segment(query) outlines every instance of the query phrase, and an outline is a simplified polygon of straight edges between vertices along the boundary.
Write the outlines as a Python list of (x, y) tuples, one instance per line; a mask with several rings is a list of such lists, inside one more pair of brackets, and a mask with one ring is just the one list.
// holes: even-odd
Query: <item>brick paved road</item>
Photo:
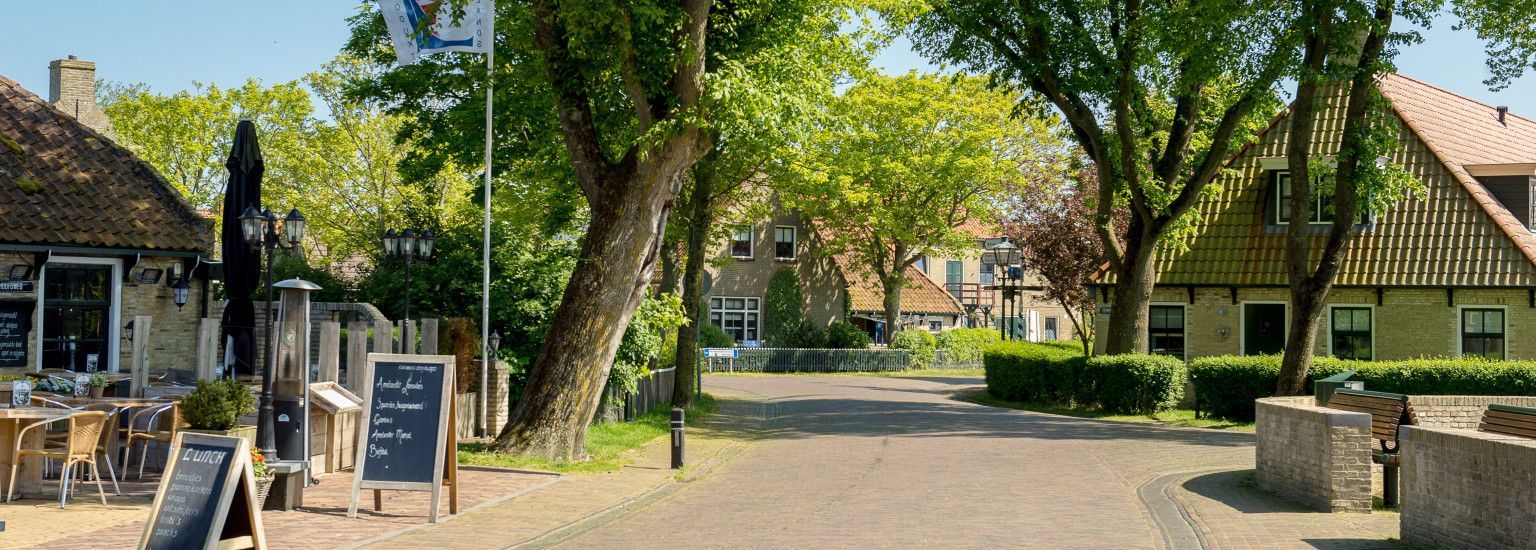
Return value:
[[(1390, 516), (1310, 514), (1237, 485), (1253, 463), (1252, 434), (1091, 421), (985, 407), (951, 399), (953, 391), (979, 386), (978, 378), (782, 377), (713, 377), (705, 385), (766, 396), (764, 438), (716, 472), (647, 507), (626, 514), (561, 542), (567, 547), (883, 547), (898, 546), (1083, 548), (1380, 546), (1377, 541), (1396, 532), (1382, 525)], [(1258, 534), (1248, 532), (1247, 514), (1273, 513)], [(1204, 472), (1227, 472), (1224, 484), (1208, 476)]]

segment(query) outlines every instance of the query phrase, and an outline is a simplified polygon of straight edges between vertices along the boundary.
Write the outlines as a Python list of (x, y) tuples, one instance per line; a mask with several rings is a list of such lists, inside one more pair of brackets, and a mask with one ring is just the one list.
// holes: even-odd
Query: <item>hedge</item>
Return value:
[(1000, 399), (1025, 402), (1060, 404), (1069, 404), (1077, 399), (1078, 380), (1086, 360), (1081, 354), (1075, 354), (1058, 349), (1027, 342), (1011, 341), (993, 344), (984, 350), (983, 363), (986, 383), (990, 394)]
[(865, 349), (869, 347), (872, 341), (869, 335), (862, 329), (846, 321), (837, 321), (830, 324), (827, 328), (827, 347), (835, 349)]
[[(1369, 390), (1418, 395), (1499, 395), (1536, 396), (1536, 361), (1493, 361), (1477, 359), (1437, 358), (1396, 361), (1349, 361), (1320, 357), (1314, 359), (1308, 377), (1309, 382), (1337, 374), (1352, 369), (1357, 371), (1351, 380), (1361, 380)], [(1240, 421), (1252, 421), (1254, 417), (1254, 399), (1271, 396), (1278, 382), (1281, 355), (1243, 357), (1233, 356), (1209, 357), (1195, 360), (1189, 367), (1189, 377), (1195, 389), (1197, 411), (1206, 415)]]
[(1148, 414), (1174, 408), (1182, 398), (1187, 379), (1186, 363), (1179, 359), (1160, 355), (1124, 354), (1088, 358), (1080, 382), (1080, 394), (1096, 396), (1098, 406), (1108, 412), (1127, 414)]
[(930, 368), (934, 362), (936, 343), (936, 338), (926, 330), (914, 328), (900, 331), (894, 337), (889, 347), (893, 349), (902, 349), (911, 351), (910, 357), (909, 368)]
[(1145, 355), (1122, 355), (1087, 358), (1078, 351), (1070, 351), (1058, 346), (1013, 341), (989, 345), (984, 354), (984, 365), (988, 390), (996, 398), (1025, 402), (1096, 407), (1110, 412), (1130, 414), (1147, 414), (1175, 407), (1183, 395), (1187, 374), (1183, 362), (1169, 357)]
[(940, 358), (944, 366), (958, 366), (973, 367), (981, 362), (983, 354), (987, 346), (997, 343), (1001, 340), (1000, 334), (995, 329), (979, 328), (970, 328), (966, 329), (954, 329), (940, 332), (936, 339), (936, 348), (943, 352)]

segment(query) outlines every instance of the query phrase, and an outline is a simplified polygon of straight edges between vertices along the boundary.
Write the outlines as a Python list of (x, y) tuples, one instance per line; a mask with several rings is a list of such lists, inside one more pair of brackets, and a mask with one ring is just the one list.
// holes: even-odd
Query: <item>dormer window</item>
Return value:
[[(1291, 177), (1288, 171), (1271, 171), (1272, 199), (1272, 205), (1270, 209), (1270, 223), (1274, 225), (1283, 225), (1291, 223)], [(1308, 224), (1332, 224), (1334, 213), (1331, 196), (1324, 196), (1319, 193), (1314, 193)]]

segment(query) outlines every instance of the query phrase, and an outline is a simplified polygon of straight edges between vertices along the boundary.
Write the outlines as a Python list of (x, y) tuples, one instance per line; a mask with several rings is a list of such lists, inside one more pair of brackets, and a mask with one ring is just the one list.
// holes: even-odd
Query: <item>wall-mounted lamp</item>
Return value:
[(188, 298), (189, 286), (185, 278), (181, 278), (172, 286), (173, 300), (179, 311), (180, 311), (187, 302)]
[(17, 264), (10, 267), (8, 274), (9, 280), (23, 280), (30, 279), (33, 271), (32, 266), (24, 264)]
[(160, 280), (163, 270), (156, 268), (144, 268), (139, 272), (139, 276), (137, 279), (137, 284), (143, 284), (148, 285), (157, 284)]
[(169, 266), (168, 269), (166, 285), (174, 288), (176, 284), (184, 279), (184, 266), (179, 260)]
[(125, 325), (123, 335), (123, 339), (131, 342), (133, 340), (134, 326), (134, 322), (135, 321), (131, 320)]

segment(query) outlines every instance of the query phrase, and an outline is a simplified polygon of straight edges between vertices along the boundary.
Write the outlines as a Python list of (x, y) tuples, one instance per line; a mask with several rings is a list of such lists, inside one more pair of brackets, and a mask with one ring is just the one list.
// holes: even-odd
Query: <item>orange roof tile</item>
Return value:
[[(883, 287), (872, 270), (855, 260), (851, 254), (835, 254), (832, 259), (842, 273), (847, 289), (851, 310), (855, 312), (870, 312), (881, 314), (885, 311)], [(905, 272), (911, 284), (901, 290), (901, 310), (905, 313), (944, 315), (963, 315), (963, 311), (955, 298), (914, 267), (909, 266)]]

